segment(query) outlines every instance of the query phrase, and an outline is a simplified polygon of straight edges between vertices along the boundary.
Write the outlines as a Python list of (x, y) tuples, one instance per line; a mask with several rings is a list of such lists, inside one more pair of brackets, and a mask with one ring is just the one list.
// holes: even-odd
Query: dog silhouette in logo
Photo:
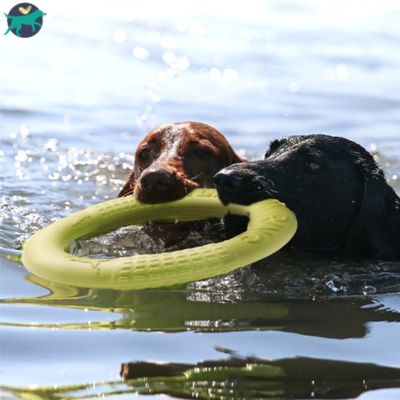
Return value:
[(10, 25), (4, 35), (8, 34), (11, 31), (16, 30), (16, 35), (21, 37), (21, 30), (23, 25), (30, 26), (33, 32), (36, 32), (37, 27), (41, 28), (41, 23), (37, 21), (40, 17), (47, 15), (42, 11), (38, 9), (27, 15), (20, 15), (16, 16), (4, 13), (7, 19), (11, 21)]

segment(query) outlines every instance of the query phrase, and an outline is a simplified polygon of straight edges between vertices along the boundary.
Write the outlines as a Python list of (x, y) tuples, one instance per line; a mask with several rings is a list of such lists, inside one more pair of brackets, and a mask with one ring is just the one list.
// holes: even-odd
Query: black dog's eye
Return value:
[(307, 166), (309, 170), (314, 171), (318, 171), (321, 167), (320, 165), (315, 162), (309, 161), (308, 163), (307, 161)]
[(148, 161), (150, 159), (151, 155), (151, 151), (148, 149), (144, 149), (139, 153), (138, 158), (139, 156), (140, 160), (144, 161)]

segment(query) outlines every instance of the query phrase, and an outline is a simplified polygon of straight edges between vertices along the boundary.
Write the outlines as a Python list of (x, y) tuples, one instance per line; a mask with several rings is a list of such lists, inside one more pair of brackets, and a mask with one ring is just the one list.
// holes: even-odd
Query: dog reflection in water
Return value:
[[(231, 355), (229, 359), (204, 361), (196, 364), (176, 363), (167, 363), (163, 364), (143, 361), (128, 362), (121, 365), (121, 377), (140, 394), (164, 394), (179, 398), (268, 398), (309, 398), (318, 397), (353, 398), (368, 390), (387, 388), (400, 387), (400, 369), (379, 366), (373, 364), (305, 358), (280, 359), (274, 362), (252, 357), (242, 358)], [(146, 379), (146, 388), (143, 393), (143, 379)]]

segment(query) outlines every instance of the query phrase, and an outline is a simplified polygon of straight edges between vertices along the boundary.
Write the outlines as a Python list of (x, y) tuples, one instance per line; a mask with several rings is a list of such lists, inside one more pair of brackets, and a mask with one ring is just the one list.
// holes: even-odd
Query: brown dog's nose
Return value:
[(176, 182), (174, 173), (169, 171), (165, 169), (158, 169), (160, 170), (149, 171), (145, 172), (141, 177), (141, 184), (144, 190), (151, 191), (155, 191), (160, 192), (165, 191), (172, 187)]

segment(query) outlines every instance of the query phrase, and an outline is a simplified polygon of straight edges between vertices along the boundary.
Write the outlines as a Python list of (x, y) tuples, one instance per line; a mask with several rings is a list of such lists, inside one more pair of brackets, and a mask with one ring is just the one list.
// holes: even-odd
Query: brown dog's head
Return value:
[(197, 122), (185, 122), (181, 123), (171, 123), (163, 125), (153, 130), (141, 141), (136, 151), (134, 168), (118, 197), (134, 194), (140, 202), (155, 203), (176, 200), (183, 197), (195, 187), (214, 187), (213, 175), (221, 169), (234, 163), (244, 161), (236, 154), (223, 135), (211, 126)]

